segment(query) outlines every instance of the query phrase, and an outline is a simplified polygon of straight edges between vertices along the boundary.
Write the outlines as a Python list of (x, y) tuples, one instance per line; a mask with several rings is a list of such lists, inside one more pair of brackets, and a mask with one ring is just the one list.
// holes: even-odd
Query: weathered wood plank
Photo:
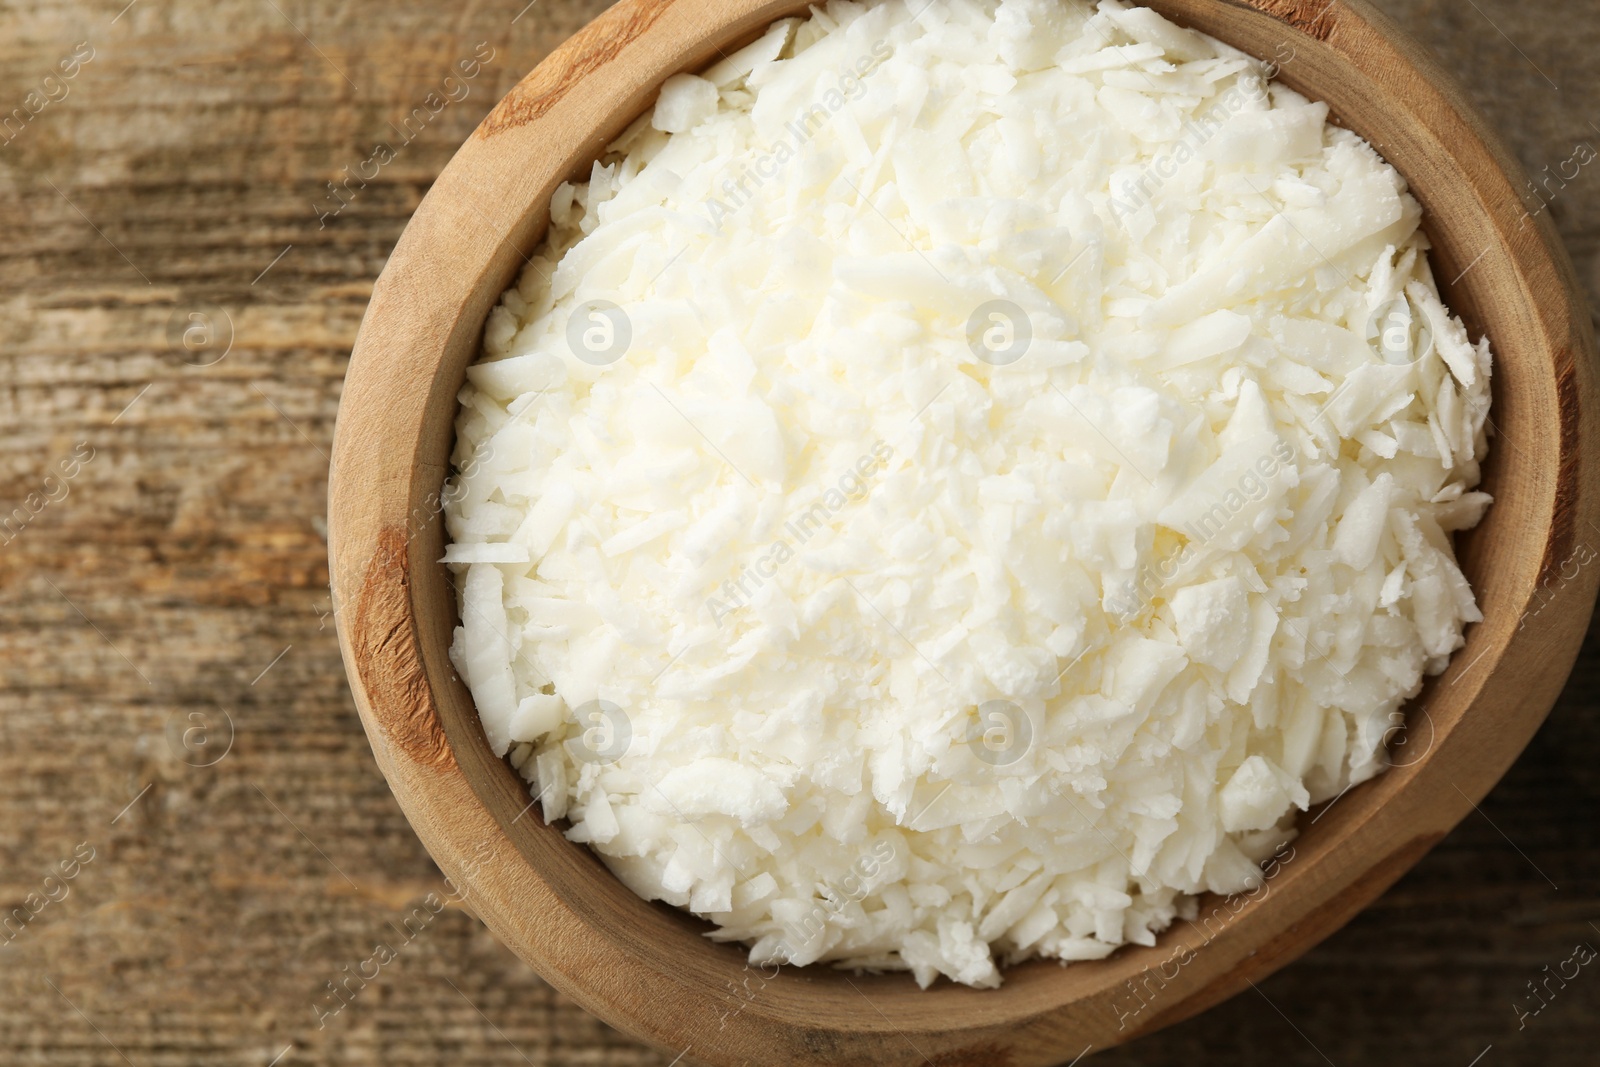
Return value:
[[(611, 1032), (546, 987), (458, 907), (444, 910), (408, 939), (402, 920), (442, 885), (376, 772), (347, 693), (332, 632), (322, 528), (328, 452), (344, 364), (373, 279), (428, 184), (491, 104), (552, 47), (605, 5), (598, 0), (509, 3), (167, 3), (112, 0), (0, 5), (0, 117), (22, 102), (81, 40), (96, 54), (0, 154), (0, 523), (24, 506), (27, 524), (0, 534), (0, 906), (56, 896), (0, 950), (0, 1060), (20, 1064), (265, 1065), (291, 1045), (279, 1064), (664, 1064), (670, 1061)], [(1600, 947), (1600, 770), (1600, 645), (1592, 639), (1562, 702), (1526, 756), (1475, 815), (1366, 915), (1273, 980), (1196, 1020), (1102, 1057), (1107, 1064), (1387, 1062), (1464, 1067), (1492, 1043), (1482, 1063), (1591, 1063), (1600, 983), (1587, 967), (1519, 1030), (1515, 1006), (1535, 1007), (1526, 990), (1583, 940)], [(1558, 166), (1600, 124), (1600, 15), (1587, 0), (1480, 0), (1476, 5), (1404, 0), (1390, 10), (1443, 56), (1531, 170)], [(496, 57), (330, 220), (327, 184), (369, 158), (482, 41)], [(1591, 290), (1600, 290), (1600, 167), (1555, 190), (1552, 211)], [(190, 366), (167, 340), (170, 318), (220, 306), (232, 322), (233, 349), (211, 366)], [(325, 986), (362, 966), (382, 941), (398, 953), (336, 1016)], [(70, 881), (45, 883), (80, 843), (95, 850)], [(82, 443), (94, 454), (69, 481), (45, 481)]]

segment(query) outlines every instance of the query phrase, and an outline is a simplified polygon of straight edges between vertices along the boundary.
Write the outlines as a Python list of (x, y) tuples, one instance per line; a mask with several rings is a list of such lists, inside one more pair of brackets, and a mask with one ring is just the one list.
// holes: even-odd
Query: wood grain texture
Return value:
[[(1545, 595), (1552, 559), (1569, 566), (1574, 530), (1600, 524), (1600, 487), (1584, 475), (1600, 467), (1600, 409), (1588, 312), (1551, 227), (1518, 210), (1521, 171), (1433, 60), (1365, 0), (1343, 0), (1308, 15), (1297, 5), (1151, 0), (1160, 11), (1259, 55), (1276, 56), (1282, 76), (1384, 151), (1422, 202), (1439, 276), (1470, 329), (1495, 341), (1498, 442), (1484, 479), (1498, 504), (1460, 548), (1484, 615), (1447, 671), (1411, 703), (1409, 718), (1429, 731), (1428, 745), (1399, 768), (1303, 821), (1294, 861), (1257, 902), (1201, 900), (1206, 923), (1177, 924), (1153, 945), (1064, 969), (1042, 960), (1012, 968), (1002, 989), (984, 993), (940, 983), (922, 992), (903, 974), (851, 978), (834, 970), (786, 968), (753, 978), (740, 950), (707, 942), (704, 925), (639, 899), (552, 826), (530, 817), (524, 783), (486, 745), (473, 703), (448, 659), (458, 594), (442, 565), (440, 523), (415, 524), (441, 495), (465, 369), (479, 354), (484, 316), (535, 246), (556, 184), (587, 170), (601, 147), (634, 120), (662, 80), (744, 40), (753, 28), (806, 9), (794, 0), (723, 0), (691, 7), (676, 0), (625, 0), (554, 56), (506, 99), (452, 160), (412, 218), (374, 290), (345, 382), (330, 481), (329, 537), (335, 602), (383, 607), (338, 617), (353, 692), (381, 769), (425, 845), (451, 879), (470, 888), (484, 923), (538, 973), (606, 1020), (667, 1050), (688, 1049), (708, 1064), (914, 1064), (936, 1057), (954, 1067), (1001, 1059), (1021, 1067), (1047, 1067), (1078, 1046), (1107, 1048), (1153, 1030), (1254, 985), (1350, 919), (1449, 831), (1497, 781), (1543, 720), (1578, 650), (1594, 601), (1596, 575), (1578, 563), (1559, 602)], [(414, 742), (444, 735), (449, 759)]]
[[(57, 2), (0, 8), (0, 94), (17, 104), (79, 40), (93, 40), (97, 56), (0, 156), (0, 442), (0, 515), (23, 503), (81, 440), (96, 450), (63, 499), (42, 509), (0, 555), (0, 903), (18, 906), (84, 841), (97, 854), (0, 954), (0, 1062), (36, 1064), (269, 1064), (386, 1064), (667, 1064), (670, 1060), (610, 1031), (542, 983), (457, 905), (405, 936), (404, 919), (445, 888), (372, 763), (333, 642), (321, 521), (334, 416), (346, 359), (375, 277), (422, 194), (472, 128), (535, 61), (599, 12), (602, 3), (543, 0), (512, 24), (521, 5), (303, 4), (135, 5), (113, 24), (122, 3)], [(1095, 1059), (1104, 1064), (1319, 1063), (1463, 1067), (1492, 1043), (1482, 1063), (1592, 1063), (1600, 985), (1588, 967), (1520, 1030), (1513, 1006), (1582, 939), (1600, 946), (1600, 834), (1594, 816), (1600, 797), (1600, 646), (1592, 638), (1550, 722), (1482, 807), (1367, 912), (1296, 964), (1200, 1017)], [(1409, 0), (1388, 9), (1443, 57), (1530, 171), (1557, 170), (1600, 119), (1600, 19), (1587, 0), (1482, 0), (1475, 6)], [(329, 182), (358, 166), (480, 40), (499, 50), (462, 102), (450, 104), (324, 227)], [(1543, 212), (1558, 224), (1591, 292), (1600, 291), (1600, 169), (1585, 168)], [(168, 317), (207, 302), (227, 309), (234, 324), (234, 349), (212, 367), (187, 366), (166, 341)], [(383, 940), (399, 957), (319, 1030), (325, 984), (366, 963)], [(224, 711), (234, 724), (233, 749), (211, 768), (182, 744), (193, 714), (211, 717), (213, 744), (223, 740)], [(1577, 529), (1573, 543), (1595, 546), (1600, 534)]]

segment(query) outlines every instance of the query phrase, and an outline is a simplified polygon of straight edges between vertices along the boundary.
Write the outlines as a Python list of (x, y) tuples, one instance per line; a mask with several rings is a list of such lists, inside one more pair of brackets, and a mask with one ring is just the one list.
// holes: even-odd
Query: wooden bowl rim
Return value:
[[(670, 931), (692, 927), (662, 907), (572, 891), (571, 883), (610, 875), (583, 849), (518, 811), (516, 775), (444, 706), (458, 707), (463, 694), (438, 641), (456, 620), (442, 617), (436, 494), (446, 474), (456, 391), (488, 310), (543, 232), (550, 189), (645, 108), (665, 76), (702, 67), (719, 49), (806, 5), (777, 0), (622, 0), (536, 67), (490, 114), (424, 198), (378, 282), (354, 351), (340, 410), (329, 486), (330, 566), (340, 637), (354, 696), (378, 762), (419, 837), (491, 929), (545, 978), (610, 1023), (665, 1048), (711, 1062), (976, 1063), (1044, 1064), (1126, 1040), (1202, 1010), (1288, 962), (1346, 921), (1411, 866), (1492, 787), (1544, 718), (1579, 647), (1595, 597), (1596, 575), (1583, 571), (1563, 585), (1553, 608), (1530, 608), (1600, 516), (1600, 501), (1581, 476), (1600, 456), (1595, 424), (1594, 342), (1573, 272), (1547, 218), (1518, 220), (1520, 172), (1450, 80), (1368, 0), (1151, 0), (1150, 7), (1207, 32), (1233, 18), (1231, 44), (1275, 34), (1316, 63), (1341, 65), (1350, 81), (1345, 95), (1386, 90), (1384, 115), (1418, 129), (1417, 157), (1476, 177), (1483, 227), (1464, 221), (1438, 239), (1433, 262), (1467, 266), (1461, 242), (1487, 236), (1489, 257), (1456, 287), (1455, 307), (1502, 308), (1488, 329), (1499, 359), (1515, 359), (1515, 412), (1531, 407), (1537, 431), (1493, 455), (1518, 503), (1516, 517), (1490, 516), (1525, 551), (1492, 579), (1510, 591), (1496, 616), (1473, 628), (1447, 674), (1432, 683), (1423, 710), (1442, 692), (1460, 707), (1422, 760), (1377, 779), (1318, 815), (1314, 854), (1209, 939), (1175, 927), (1152, 949), (1123, 949), (1108, 960), (1062, 969), (1041, 961), (1010, 970), (1003, 989), (983, 993), (945, 984), (918, 993), (905, 975), (854, 978), (810, 968), (761, 979), (755, 995), (710, 989), (711, 976), (738, 975), (725, 947), (699, 951)], [(1160, 1002), (1129, 1015), (1131, 979), (1161, 973)], [(1163, 967), (1182, 949), (1197, 950), (1168, 980)], [(652, 936), (627, 937), (622, 923), (643, 923)]]

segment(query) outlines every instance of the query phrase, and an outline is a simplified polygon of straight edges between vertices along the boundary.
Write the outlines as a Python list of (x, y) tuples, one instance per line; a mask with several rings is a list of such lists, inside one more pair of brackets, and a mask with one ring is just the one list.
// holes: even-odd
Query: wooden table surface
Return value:
[[(27, 916), (0, 929), (0, 1063), (66, 1065), (666, 1065), (672, 1060), (608, 1029), (549, 988), (462, 910), (426, 908), (443, 883), (378, 775), (351, 701), (333, 633), (323, 538), (327, 459), (345, 362), (376, 274), (429, 183), (491, 105), (557, 43), (602, 9), (601, 0), (463, 0), (459, 3), (293, 0), (10, 0), (0, 7), (0, 117), (16, 106), (38, 112), (0, 134), (0, 908)], [(1580, 943), (1600, 947), (1600, 648), (1593, 637), (1546, 728), (1492, 796), (1420, 865), (1356, 922), (1266, 983), (1199, 1018), (1096, 1060), (1103, 1064), (1404, 1064), (1410, 1067), (1594, 1064), (1600, 1056), (1600, 968), (1569, 963)], [(1578, 145), (1600, 146), (1600, 7), (1592, 0), (1395, 0), (1388, 9), (1443, 57), (1530, 170), (1573, 173)], [(1545, 197), (1591, 294), (1600, 292), (1600, 165), (1548, 184)], [(326, 184), (358, 172), (369, 179), (340, 207)], [(450, 67), (475, 55), (483, 64), (475, 80), (445, 86)], [(377, 972), (344, 1004), (328, 983)], [(368, 164), (379, 141), (394, 149), (386, 165)]]

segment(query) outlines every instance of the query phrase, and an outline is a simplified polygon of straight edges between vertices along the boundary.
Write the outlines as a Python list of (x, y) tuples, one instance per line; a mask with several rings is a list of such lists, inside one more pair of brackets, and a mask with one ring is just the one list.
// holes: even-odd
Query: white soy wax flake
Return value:
[(547, 240), (487, 324), (484, 352), (462, 388), (455, 476), (443, 497), (463, 619), (451, 652), (496, 751), (509, 751), (542, 810), (642, 896), (697, 911), (760, 964), (829, 963), (995, 987), (1003, 960), (1100, 960), (1125, 943), (1149, 944), (1203, 892), (1242, 893), (1275, 874), (1297, 813), (1380, 771), (1425, 673), (1441, 672), (1478, 611), (1448, 539), (1482, 517), (1491, 354), (1440, 301), (1406, 183), (1369, 146), (1238, 51), (1120, 0), (870, 0), (821, 4), (698, 74), (679, 74), (582, 181), (555, 191)]

